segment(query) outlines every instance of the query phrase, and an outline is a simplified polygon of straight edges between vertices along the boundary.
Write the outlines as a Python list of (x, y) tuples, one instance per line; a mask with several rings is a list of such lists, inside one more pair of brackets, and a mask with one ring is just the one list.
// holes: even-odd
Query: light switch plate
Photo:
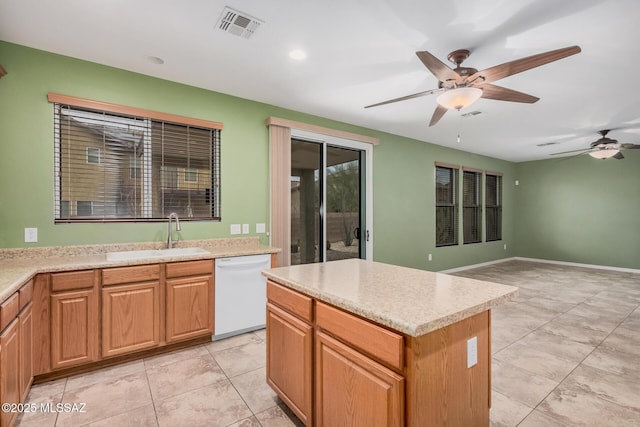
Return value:
[(25, 228), (24, 231), (24, 242), (29, 243), (34, 243), (38, 241), (38, 229), (36, 228)]
[(266, 227), (265, 223), (257, 223), (256, 226), (256, 233), (265, 233), (266, 231)]
[(467, 341), (467, 368), (471, 368), (473, 366), (477, 364), (478, 360), (477, 361), (478, 356), (477, 349), (477, 335), (468, 340)]
[(231, 224), (230, 229), (230, 234), (233, 235), (241, 234), (241, 225), (239, 224)]
[(242, 224), (242, 234), (249, 234), (250, 230), (249, 224)]

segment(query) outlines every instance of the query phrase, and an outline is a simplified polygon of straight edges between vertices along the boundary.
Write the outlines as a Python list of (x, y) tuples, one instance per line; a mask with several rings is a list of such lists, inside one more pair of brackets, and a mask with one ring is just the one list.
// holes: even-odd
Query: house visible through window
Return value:
[[(220, 128), (210, 128), (158, 119), (152, 113), (152, 118), (74, 106), (56, 102), (54, 106), (55, 136), (55, 167), (56, 173), (55, 196), (56, 220), (60, 222), (126, 220), (141, 221), (165, 218), (174, 211), (183, 219), (220, 219)], [(179, 172), (185, 179), (177, 179)], [(122, 110), (135, 110), (123, 106)], [(94, 165), (89, 169), (86, 163)]]
[(130, 174), (129, 174), (131, 179), (138, 179), (142, 177), (142, 158), (140, 157), (134, 156), (130, 156), (129, 162)]
[(436, 197), (436, 246), (456, 245), (458, 242), (458, 235), (457, 228), (458, 223), (457, 194), (457, 179), (458, 169), (442, 165), (436, 165), (435, 189)]
[(482, 224), (481, 220), (482, 214), (482, 201), (481, 189), (482, 171), (464, 170), (463, 173), (463, 240), (464, 244), (481, 242), (482, 238)]
[(502, 176), (498, 174), (487, 172), (486, 177), (486, 240), (491, 241), (502, 240)]
[(95, 147), (86, 147), (86, 163), (89, 164), (100, 164), (100, 149)]
[(193, 169), (186, 169), (185, 172), (184, 176), (185, 182), (198, 182), (198, 171)]

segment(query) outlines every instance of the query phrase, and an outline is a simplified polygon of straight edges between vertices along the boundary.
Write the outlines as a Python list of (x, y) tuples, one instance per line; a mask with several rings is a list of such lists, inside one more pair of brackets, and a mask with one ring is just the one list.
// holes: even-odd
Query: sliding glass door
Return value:
[(333, 145), (326, 142), (292, 138), (291, 149), (291, 265), (302, 264), (352, 258), (366, 258), (367, 247), (366, 242), (370, 232), (366, 225), (366, 153), (363, 149)]

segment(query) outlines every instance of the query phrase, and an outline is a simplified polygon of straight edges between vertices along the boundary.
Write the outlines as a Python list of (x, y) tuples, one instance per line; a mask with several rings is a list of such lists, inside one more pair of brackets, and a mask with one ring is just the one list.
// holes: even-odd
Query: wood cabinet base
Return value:
[(90, 372), (99, 369), (116, 365), (123, 363), (182, 349), (211, 342), (211, 336), (205, 336), (198, 338), (189, 340), (137, 352), (136, 353), (113, 357), (96, 362), (82, 365), (66, 369), (59, 370), (44, 374), (34, 376), (33, 384), (38, 384), (61, 378), (65, 378), (73, 375)]
[[(324, 303), (270, 281), (268, 285), (267, 322), (267, 382), (306, 426), (391, 427), (460, 426), (489, 427), (491, 360), (490, 337), (490, 311), (486, 311), (418, 337), (408, 336)], [(477, 362), (468, 367), (467, 342), (474, 337), (477, 347)]]

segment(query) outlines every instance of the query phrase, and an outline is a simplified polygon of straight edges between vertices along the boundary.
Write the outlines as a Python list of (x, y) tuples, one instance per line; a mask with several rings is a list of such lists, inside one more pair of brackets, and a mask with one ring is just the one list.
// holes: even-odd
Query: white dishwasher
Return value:
[(215, 320), (213, 340), (220, 339), (265, 327), (266, 321), (266, 278), (260, 274), (262, 270), (270, 268), (271, 258), (270, 254), (255, 255), (221, 258), (215, 260)]

